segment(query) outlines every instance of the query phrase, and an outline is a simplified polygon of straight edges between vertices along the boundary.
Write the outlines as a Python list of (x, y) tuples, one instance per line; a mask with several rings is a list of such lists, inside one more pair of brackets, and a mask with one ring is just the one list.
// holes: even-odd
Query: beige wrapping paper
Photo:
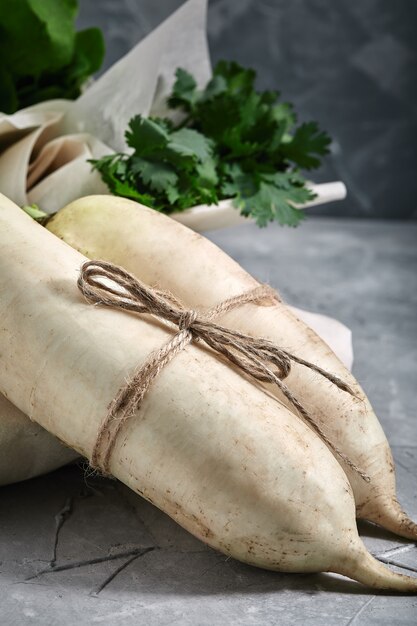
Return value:
[(72, 200), (85, 194), (98, 192), (107, 193), (107, 189), (97, 172), (92, 172), (88, 159), (98, 158), (113, 151), (108, 146), (88, 133), (62, 134), (61, 125), (64, 115), (72, 103), (58, 100), (27, 108), (9, 116), (0, 114), (0, 191), (19, 205), (35, 203), (48, 213), (54, 212)]
[(124, 135), (129, 119), (137, 114), (150, 115), (166, 115), (165, 100), (175, 80), (175, 69), (182, 67), (194, 75), (198, 83), (202, 86), (210, 79), (211, 67), (206, 35), (206, 20), (207, 0), (188, 0), (174, 13), (146, 37), (124, 57), (116, 63), (87, 90), (74, 104), (68, 112), (63, 123), (65, 129), (72, 131), (87, 131), (99, 137), (116, 151), (123, 151), (126, 147)]

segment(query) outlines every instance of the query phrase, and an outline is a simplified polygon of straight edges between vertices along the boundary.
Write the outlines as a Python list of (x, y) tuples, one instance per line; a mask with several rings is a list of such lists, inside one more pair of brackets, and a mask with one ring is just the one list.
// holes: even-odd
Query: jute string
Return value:
[(277, 292), (267, 285), (261, 285), (250, 291), (226, 300), (204, 312), (186, 309), (177, 298), (168, 292), (149, 287), (120, 267), (104, 261), (88, 261), (82, 265), (77, 285), (89, 303), (107, 306), (137, 313), (145, 313), (175, 325), (179, 330), (167, 343), (150, 355), (129, 380), (122, 386), (109, 406), (107, 415), (99, 428), (91, 459), (91, 465), (108, 474), (110, 458), (120, 431), (128, 420), (137, 412), (146, 393), (163, 368), (180, 352), (193, 341), (201, 341), (235, 365), (243, 372), (256, 380), (275, 384), (290, 403), (333, 451), (339, 457), (365, 480), (369, 482), (369, 477), (346, 456), (326, 435), (320, 423), (298, 400), (283, 381), (290, 373), (292, 361), (320, 374), (341, 389), (353, 395), (349, 386), (333, 374), (282, 349), (267, 339), (256, 338), (216, 324), (213, 319), (247, 303), (270, 305), (280, 299)]

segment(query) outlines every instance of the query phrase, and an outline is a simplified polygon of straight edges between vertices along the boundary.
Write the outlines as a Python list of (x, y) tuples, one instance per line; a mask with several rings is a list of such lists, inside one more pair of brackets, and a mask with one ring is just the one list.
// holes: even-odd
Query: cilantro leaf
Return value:
[(178, 68), (176, 71), (176, 80), (173, 87), (172, 93), (168, 100), (168, 104), (173, 108), (181, 107), (186, 111), (192, 111), (197, 95), (197, 84), (192, 75), (182, 68)]
[(282, 225), (296, 226), (305, 216), (303, 212), (293, 207), (290, 202), (298, 202), (299, 196), (292, 188), (286, 189), (277, 186), (271, 183), (261, 181), (258, 191), (252, 196), (243, 200), (241, 206), (243, 215), (252, 215), (255, 219), (258, 225), (262, 227), (275, 220)]
[(94, 169), (96, 169), (100, 172), (102, 179), (107, 185), (112, 194), (136, 200), (142, 201), (142, 195), (128, 175), (128, 168), (125, 156), (116, 154), (103, 157), (100, 161), (90, 161), (93, 165)]
[(145, 185), (148, 185), (154, 192), (162, 192), (165, 190), (170, 190), (171, 195), (178, 181), (178, 177), (173, 167), (165, 163), (146, 160), (136, 156), (133, 156), (131, 160), (131, 170), (134, 175), (140, 177)]
[(291, 160), (299, 166), (306, 169), (310, 169), (318, 167), (321, 160), (317, 157), (329, 153), (328, 147), (331, 141), (328, 135), (324, 132), (320, 131), (316, 122), (303, 123), (299, 128), (297, 128), (292, 138), (283, 146), (283, 153), (287, 159)]
[(214, 77), (223, 77), (226, 82), (227, 88), (227, 93), (233, 96), (241, 96), (248, 95), (253, 92), (256, 75), (255, 70), (248, 68), (244, 68), (237, 63), (223, 60), (218, 62), (214, 70)]
[(236, 197), (236, 204), (243, 215), (253, 217), (259, 226), (266, 226), (268, 222), (276, 221), (282, 225), (296, 226), (304, 217), (303, 212), (298, 209), (294, 208), (294, 204), (301, 204), (313, 198), (314, 194), (304, 186), (305, 181), (298, 172), (280, 172), (272, 174), (248, 174), (242, 171), (240, 167), (235, 164), (227, 169), (228, 180), (223, 187), (224, 194)]
[(196, 171), (200, 179), (202, 184), (206, 184), (209, 186), (217, 186), (219, 179), (216, 169), (216, 162), (214, 158), (210, 157), (211, 158), (206, 158), (203, 162), (196, 165)]
[(279, 92), (270, 91), (258, 92), (255, 88), (255, 72), (232, 62), (221, 61), (214, 69), (213, 76), (204, 89), (199, 89), (194, 78), (184, 70), (178, 69), (173, 89), (168, 101), (171, 108), (180, 109), (186, 116), (177, 124), (167, 118), (144, 118), (140, 115), (131, 119), (125, 138), (133, 154), (118, 155), (93, 162), (112, 192), (132, 197), (132, 189), (136, 191), (138, 199), (158, 210), (167, 213), (179, 211), (201, 203), (215, 203), (224, 198), (232, 198), (234, 204), (244, 215), (253, 217), (260, 227), (274, 220), (282, 225), (296, 226), (305, 216), (299, 207), (314, 197), (298, 168), (310, 169), (319, 165), (320, 157), (328, 151), (329, 138), (314, 122), (304, 123), (297, 127), (295, 114), (290, 104), (279, 102)]
[(127, 144), (135, 150), (136, 154), (143, 156), (150, 154), (156, 150), (165, 147), (168, 142), (168, 134), (164, 126), (153, 120), (145, 118), (141, 115), (137, 115), (129, 121), (128, 129), (125, 134)]
[(218, 202), (215, 187), (217, 183), (216, 163), (214, 159), (212, 142), (197, 131), (189, 128), (174, 129), (166, 120), (146, 119), (139, 115), (130, 120), (126, 136), (127, 143), (135, 151), (130, 155), (124, 154), (110, 155), (99, 160), (91, 161), (112, 193), (139, 200), (167, 213), (182, 210), (200, 202)]
[(198, 160), (203, 161), (211, 156), (212, 150), (212, 142), (202, 134), (189, 128), (183, 128), (172, 133), (170, 138), (171, 142), (178, 146), (181, 146), (190, 151)]

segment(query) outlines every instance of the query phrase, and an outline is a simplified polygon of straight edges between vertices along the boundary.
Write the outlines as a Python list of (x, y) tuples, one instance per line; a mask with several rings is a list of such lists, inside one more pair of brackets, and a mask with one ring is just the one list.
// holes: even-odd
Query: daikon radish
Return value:
[(4, 396), (0, 394), (0, 439), (1, 443), (0, 464), (0, 486), (31, 478), (53, 470), (76, 459), (78, 455), (71, 449), (65, 446), (48, 432), (36, 423), (31, 421)]
[[(77, 455), (71, 450), (67, 448), (47, 431), (34, 422), (29, 422), (27, 417), (0, 393), (0, 486), (24, 480), (44, 474), (75, 460)], [(338, 321), (327, 317), (292, 308), (296, 314), (302, 315), (302, 319), (315, 330), (350, 367), (353, 357), (351, 349), (350, 331)]]
[[(354, 501), (345, 473), (320, 439), (279, 402), (199, 344), (189, 344), (159, 374), (137, 412), (119, 434), (109, 465), (112, 473), (206, 543), (239, 560), (268, 569), (292, 572), (336, 571), (375, 588), (417, 593), (417, 579), (392, 572), (369, 554), (357, 534)], [(109, 403), (135, 368), (174, 334), (169, 327), (151, 318), (87, 304), (75, 284), (85, 258), (38, 225), (9, 201), (0, 197), (0, 312), (2, 323), (0, 333), (0, 389), (15, 405), (80, 453), (90, 457)]]
[[(258, 282), (222, 251), (206, 239), (163, 215), (129, 200), (108, 196), (92, 196), (75, 201), (60, 211), (47, 226), (53, 233), (90, 258), (101, 258), (123, 266), (146, 282), (170, 290), (189, 307), (208, 307), (224, 299), (257, 286)], [(403, 511), (396, 498), (394, 463), (388, 443), (377, 417), (359, 384), (323, 341), (282, 303), (278, 303), (273, 307), (261, 307), (249, 304), (222, 317), (220, 323), (253, 335), (266, 337), (282, 347), (340, 377), (354, 390), (356, 397), (350, 396), (316, 374), (301, 366), (295, 365), (285, 383), (317, 419), (321, 420), (326, 434), (351, 460), (368, 474), (371, 479), (368, 484), (348, 467), (343, 465), (354, 491), (358, 517), (372, 521), (401, 536), (413, 539), (417, 539), (417, 526)]]

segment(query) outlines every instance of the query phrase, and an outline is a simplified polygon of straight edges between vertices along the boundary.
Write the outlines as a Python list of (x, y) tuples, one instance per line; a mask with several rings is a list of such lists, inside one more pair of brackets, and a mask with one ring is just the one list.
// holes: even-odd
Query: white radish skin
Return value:
[[(146, 282), (170, 290), (188, 306), (194, 308), (211, 306), (229, 297), (257, 286), (258, 282), (222, 251), (206, 239), (163, 215), (129, 200), (110, 196), (91, 196), (77, 200), (60, 211), (48, 224), (48, 229), (90, 258), (107, 260), (123, 266)], [(406, 538), (417, 539), (417, 526), (402, 510), (396, 498), (394, 463), (388, 443), (380, 424), (366, 396), (352, 375), (343, 365), (327, 345), (284, 304), (278, 303), (271, 308), (249, 304), (222, 317), (220, 323), (247, 333), (270, 338), (273, 342), (339, 376), (353, 388), (357, 398), (353, 398), (313, 372), (302, 366), (295, 365), (286, 381), (291, 390), (310, 412), (323, 422), (325, 431), (334, 443), (371, 477), (371, 483), (366, 483), (347, 466), (343, 465), (353, 488), (358, 517), (372, 521)]]
[[(120, 434), (111, 459), (111, 472), (208, 544), (233, 557), (264, 568), (295, 572), (335, 571), (377, 588), (417, 593), (417, 579), (392, 572), (370, 556), (357, 534), (352, 492), (344, 472), (319, 438), (286, 408), (200, 346), (189, 345), (162, 372), (146, 396), (139, 413), (132, 418)], [(75, 284), (84, 257), (55, 238), (8, 201), (0, 197), (0, 311), (2, 326), (0, 333), (0, 387), (19, 408), (85, 456), (90, 457), (98, 428), (109, 404), (127, 375), (152, 351), (173, 335), (166, 327), (142, 317), (86, 304)]]
[[(65, 446), (47, 431), (36, 423), (31, 420), (0, 393), (0, 486), (11, 484), (45, 474), (77, 459), (79, 455), (69, 448)], [(325, 337), (324, 333), (330, 324), (334, 329), (330, 328), (331, 339), (334, 343), (336, 338), (334, 330), (339, 323), (335, 320), (328, 318), (326, 326), (320, 327), (321, 336)], [(346, 347), (343, 340), (340, 348), (346, 356)], [(310, 314), (303, 310), (303, 318), (306, 322)], [(312, 319), (311, 323), (317, 322), (316, 315), (311, 315)], [(338, 349), (332, 344), (333, 350)]]
[(0, 466), (0, 486), (31, 478), (53, 470), (76, 459), (78, 455), (71, 449), (65, 446), (49, 433), (35, 422), (28, 420), (27, 416), (11, 403), (5, 396), (0, 394), (0, 439), (1, 443)]
[[(31, 420), (0, 393), (0, 486), (6, 485), (25, 480), (50, 472), (77, 459), (78, 455), (72, 450), (65, 446), (47, 431), (36, 423)], [(328, 319), (327, 324), (334, 326), (338, 324), (336, 320)], [(340, 348), (346, 353), (344, 341)], [(303, 311), (304, 319), (311, 314)], [(312, 323), (316, 322), (316, 316), (312, 315)], [(324, 333), (327, 328), (320, 328), (320, 332)], [(331, 330), (333, 342), (335, 337)]]

